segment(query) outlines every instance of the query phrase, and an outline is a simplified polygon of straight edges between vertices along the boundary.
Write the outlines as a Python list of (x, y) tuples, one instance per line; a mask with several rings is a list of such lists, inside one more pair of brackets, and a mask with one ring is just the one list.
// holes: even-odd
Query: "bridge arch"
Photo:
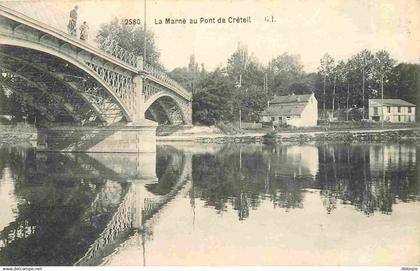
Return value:
[[(66, 53), (64, 44), (57, 49), (56, 47), (41, 43), (37, 43), (26, 39), (25, 40), (14, 37), (9, 37), (1, 34), (0, 47), (5, 46), (35, 51), (47, 54), (60, 60), (67, 64), (69, 64), (81, 71), (90, 78), (92, 78), (100, 87), (101, 91), (105, 92), (107, 96), (111, 98), (114, 103), (128, 122), (132, 121), (132, 117), (128, 108), (104, 79), (84, 62), (80, 59), (82, 55), (74, 55), (70, 53)], [(104, 119), (100, 114), (105, 114), (94, 104), (89, 104), (98, 117)], [(74, 91), (75, 86), (70, 86)], [(0, 66), (1, 68), (1, 61)]]
[[(159, 91), (153, 95), (148, 98), (144, 105), (145, 111), (145, 116), (147, 119), (150, 115), (154, 116), (153, 112), (149, 112), (152, 114), (148, 114), (148, 111), (151, 111), (156, 104), (162, 108), (168, 120), (172, 124), (190, 124), (191, 113), (189, 109), (189, 103), (182, 98), (175, 94), (168, 91)], [(173, 115), (175, 114), (179, 115), (181, 119), (178, 121), (177, 117)], [(154, 119), (153, 120), (158, 122), (158, 120)]]

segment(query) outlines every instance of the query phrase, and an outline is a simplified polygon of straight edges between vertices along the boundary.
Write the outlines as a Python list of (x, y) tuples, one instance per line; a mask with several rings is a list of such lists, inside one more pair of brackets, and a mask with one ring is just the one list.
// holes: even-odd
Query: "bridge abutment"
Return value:
[(156, 152), (156, 131), (157, 125), (154, 121), (142, 120), (133, 125), (117, 127), (118, 126), (98, 127), (74, 127), (68, 126), (64, 127), (53, 127), (40, 131), (38, 146), (47, 151), (76, 152), (100, 152), (123, 153), (139, 153)]

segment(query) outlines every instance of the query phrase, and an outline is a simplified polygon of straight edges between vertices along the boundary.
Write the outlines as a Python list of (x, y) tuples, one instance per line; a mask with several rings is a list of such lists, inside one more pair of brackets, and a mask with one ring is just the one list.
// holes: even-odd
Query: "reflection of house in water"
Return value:
[(297, 176), (309, 176), (314, 178), (319, 168), (319, 162), (318, 147), (311, 145), (298, 145), (290, 146), (278, 145), (275, 149), (275, 154), (272, 160), (271, 167), (275, 172), (275, 174), (279, 174), (283, 175), (296, 177)]
[(416, 161), (416, 147), (412, 145), (395, 144), (391, 145), (373, 145), (369, 147), (370, 168), (372, 172), (376, 172), (396, 168), (400, 168), (415, 165)]

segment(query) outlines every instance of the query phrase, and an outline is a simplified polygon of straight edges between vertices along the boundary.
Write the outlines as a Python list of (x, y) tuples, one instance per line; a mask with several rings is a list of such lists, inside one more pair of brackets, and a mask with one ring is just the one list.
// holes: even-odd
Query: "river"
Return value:
[(0, 265), (138, 265), (388, 265), (418, 265), (420, 252), (420, 144), (319, 144), (267, 146), (263, 145), (227, 145), (188, 143), (172, 145), (157, 145), (157, 154), (99, 154), (37, 152), (34, 148), (22, 146), (0, 146)]

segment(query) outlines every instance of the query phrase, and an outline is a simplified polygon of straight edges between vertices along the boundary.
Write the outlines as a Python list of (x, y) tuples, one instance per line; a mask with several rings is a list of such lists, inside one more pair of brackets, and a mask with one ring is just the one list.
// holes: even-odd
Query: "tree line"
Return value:
[(190, 62), (189, 68), (177, 68), (170, 72), (171, 77), (177, 80), (193, 93), (193, 122), (210, 125), (220, 121), (238, 121), (240, 108), (243, 121), (258, 121), (260, 113), (266, 108), (268, 100), (275, 95), (301, 94), (314, 93), (317, 99), (321, 118), (327, 118), (328, 112), (330, 116), (337, 116), (341, 114), (344, 119), (349, 119), (349, 111), (360, 118), (367, 118), (367, 110), (368, 100), (372, 98), (400, 98), (415, 104), (420, 102), (420, 64), (397, 63), (385, 49), (375, 52), (363, 50), (345, 60), (337, 60), (327, 53), (321, 58), (317, 72), (306, 73), (299, 55), (284, 53), (274, 58), (265, 66), (261, 65), (255, 56), (249, 53), (245, 45), (240, 45), (227, 61), (227, 65), (219, 67), (211, 72), (207, 72), (202, 65), (202, 70), (191, 69), (199, 65)]

